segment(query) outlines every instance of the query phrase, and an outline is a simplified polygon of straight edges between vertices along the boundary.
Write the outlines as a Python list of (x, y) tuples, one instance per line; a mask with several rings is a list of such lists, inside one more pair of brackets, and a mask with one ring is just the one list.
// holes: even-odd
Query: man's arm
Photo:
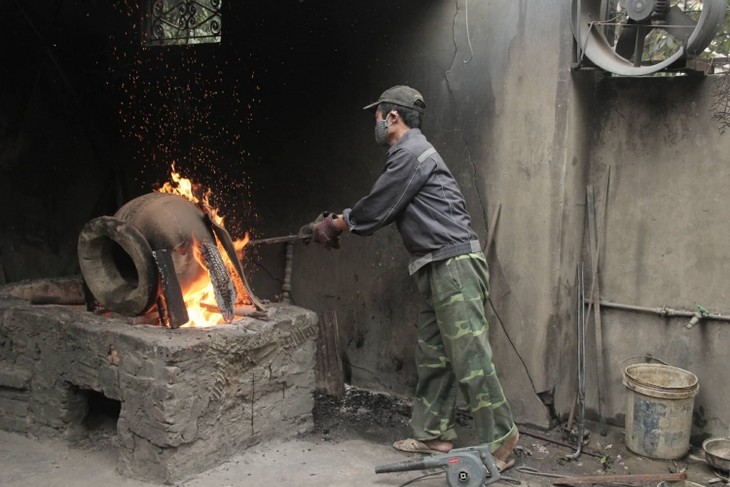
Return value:
[(373, 186), (369, 194), (356, 203), (351, 209), (345, 210), (344, 214), (345, 226), (349, 226), (349, 230), (360, 235), (370, 235), (380, 228), (392, 222), (396, 217), (411, 201), (424, 185), (433, 169), (433, 164), (428, 160), (420, 163), (412, 153), (404, 149), (400, 149), (391, 155), (385, 169)]

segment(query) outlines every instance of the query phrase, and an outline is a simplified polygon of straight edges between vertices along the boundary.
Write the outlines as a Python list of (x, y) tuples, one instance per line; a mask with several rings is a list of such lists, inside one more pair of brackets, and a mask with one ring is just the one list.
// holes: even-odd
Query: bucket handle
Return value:
[(629, 357), (623, 360), (620, 364), (622, 368), (626, 362), (633, 359), (637, 359), (641, 358), (645, 359), (649, 361), (655, 361), (660, 363), (664, 365), (669, 365), (669, 364), (662, 360), (651, 355), (651, 354), (648, 354), (644, 355), (638, 355)]
[(669, 366), (669, 364), (664, 361), (649, 354), (644, 355), (638, 355), (629, 357), (622, 360), (620, 364), (622, 376), (625, 382), (626, 378), (626, 367), (623, 365), (630, 360), (639, 359), (645, 359), (648, 363), (651, 361), (655, 361), (661, 364)]

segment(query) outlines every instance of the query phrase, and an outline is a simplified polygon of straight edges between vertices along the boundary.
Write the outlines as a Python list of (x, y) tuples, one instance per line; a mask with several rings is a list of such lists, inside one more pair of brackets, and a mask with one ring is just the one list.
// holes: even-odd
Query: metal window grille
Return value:
[(186, 45), (204, 43), (220, 43), (222, 33), (222, 14), (221, 9), (223, 0), (148, 0), (146, 3), (147, 7), (143, 17), (143, 45), (150, 46)]

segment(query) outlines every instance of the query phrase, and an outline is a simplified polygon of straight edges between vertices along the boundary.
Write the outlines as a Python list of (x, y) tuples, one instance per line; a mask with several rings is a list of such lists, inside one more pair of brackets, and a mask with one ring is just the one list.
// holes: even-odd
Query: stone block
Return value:
[(0, 387), (22, 390), (27, 390), (30, 386), (32, 374), (31, 370), (13, 365), (8, 363), (0, 362)]

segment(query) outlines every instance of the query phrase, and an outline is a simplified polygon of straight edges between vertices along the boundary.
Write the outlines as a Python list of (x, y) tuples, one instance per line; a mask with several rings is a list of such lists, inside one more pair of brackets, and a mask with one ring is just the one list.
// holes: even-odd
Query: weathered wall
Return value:
[[(606, 172), (611, 171), (608, 193), (599, 285), (602, 299), (615, 303), (655, 308), (663, 307), (695, 311), (698, 304), (712, 313), (727, 314), (727, 264), (730, 253), (727, 243), (730, 236), (725, 220), (730, 208), (727, 193), (730, 170), (727, 164), (729, 142), (712, 119), (716, 88), (723, 78), (716, 76), (708, 78), (692, 77), (644, 79), (604, 78), (596, 87), (596, 114), (591, 123), (591, 179), (602, 197)], [(695, 401), (694, 432), (726, 436), (730, 422), (730, 414), (726, 406), (729, 400), (726, 371), (726, 345), (730, 336), (730, 322), (706, 320), (687, 330), (688, 318), (664, 318), (655, 314), (603, 308), (602, 319), (608, 385), (604, 409), (609, 417), (620, 417), (625, 411), (621, 369), (640, 360), (630, 358), (649, 354), (670, 364), (693, 372), (700, 380), (700, 391)], [(595, 395), (588, 400), (595, 407)]]

